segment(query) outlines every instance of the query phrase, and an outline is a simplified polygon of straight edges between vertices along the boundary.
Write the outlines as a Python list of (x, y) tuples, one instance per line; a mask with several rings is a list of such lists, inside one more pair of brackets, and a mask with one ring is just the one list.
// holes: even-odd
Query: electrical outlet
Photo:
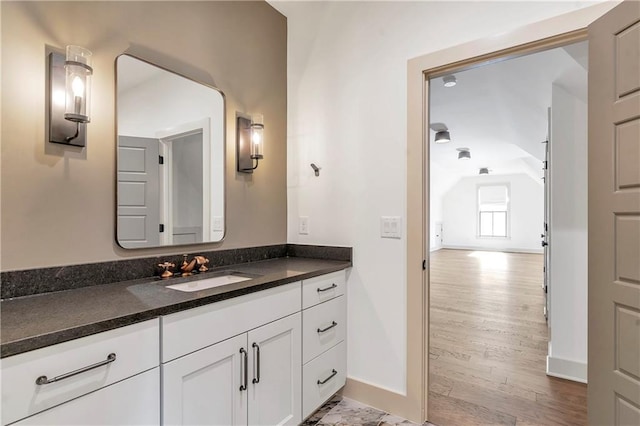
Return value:
[(213, 231), (223, 231), (224, 229), (223, 217), (218, 216), (214, 216), (216, 217), (213, 217)]
[(309, 233), (309, 218), (304, 216), (300, 216), (299, 219), (299, 234), (302, 235), (308, 235)]

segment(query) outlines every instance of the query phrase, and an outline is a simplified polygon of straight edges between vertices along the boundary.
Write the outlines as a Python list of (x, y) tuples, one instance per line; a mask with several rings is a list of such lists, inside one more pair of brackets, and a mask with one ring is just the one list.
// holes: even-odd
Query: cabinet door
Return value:
[(250, 353), (250, 362), (249, 407), (249, 425), (296, 425), (301, 422), (301, 314), (297, 313), (248, 332), (248, 341)]
[(160, 421), (160, 399), (159, 395), (160, 385), (160, 378), (159, 367), (148, 371), (52, 408), (18, 422), (13, 425), (27, 426), (44, 425), (50, 426), (61, 425), (99, 425), (103, 426), (112, 425), (157, 425)]
[(246, 333), (200, 350), (172, 361), (163, 365), (163, 425), (247, 425), (247, 390), (240, 387), (247, 381), (250, 385), (250, 371), (245, 371), (245, 360), (247, 347)]

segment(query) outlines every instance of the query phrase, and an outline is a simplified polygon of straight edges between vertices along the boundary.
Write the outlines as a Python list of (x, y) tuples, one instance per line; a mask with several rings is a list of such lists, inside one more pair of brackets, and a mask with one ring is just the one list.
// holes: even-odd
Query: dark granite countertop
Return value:
[[(234, 265), (216, 269), (187, 278), (172, 278), (168, 280), (149, 278), (81, 288), (4, 300), (0, 304), (1, 331), (0, 338), (0, 357), (3, 358), (66, 341), (117, 328), (179, 311), (317, 276), (344, 269), (352, 265), (349, 261), (288, 257)], [(257, 277), (249, 280), (195, 292), (182, 292), (165, 287), (189, 280), (205, 279), (225, 270)]]

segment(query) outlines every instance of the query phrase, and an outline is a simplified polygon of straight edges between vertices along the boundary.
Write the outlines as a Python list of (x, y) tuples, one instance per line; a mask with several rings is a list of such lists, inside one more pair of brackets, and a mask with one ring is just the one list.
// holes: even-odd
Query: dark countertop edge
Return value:
[(251, 287), (208, 296), (193, 300), (178, 303), (159, 308), (155, 308), (140, 312), (91, 323), (54, 332), (0, 344), (0, 359), (6, 358), (61, 343), (103, 332), (108, 331), (182, 311), (241, 296), (295, 282), (347, 269), (353, 265), (350, 260), (342, 265), (328, 266), (316, 271), (302, 273), (293, 277), (289, 277), (255, 285)]

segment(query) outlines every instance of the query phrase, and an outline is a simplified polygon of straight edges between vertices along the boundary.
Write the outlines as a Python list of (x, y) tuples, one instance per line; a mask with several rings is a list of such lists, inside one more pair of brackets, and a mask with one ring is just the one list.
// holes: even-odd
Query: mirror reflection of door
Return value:
[(208, 205), (211, 201), (210, 192), (211, 171), (210, 152), (207, 145), (202, 142), (210, 136), (209, 121), (205, 119), (197, 122), (188, 123), (169, 130), (160, 132), (160, 151), (164, 163), (160, 168), (160, 214), (161, 220), (165, 227), (160, 239), (162, 245), (183, 244), (197, 243), (206, 241), (212, 230), (210, 209)]
[(210, 171), (209, 150), (204, 142), (210, 133), (209, 121), (205, 119), (196, 122), (184, 124), (171, 129), (158, 132), (159, 139), (128, 136), (119, 136), (118, 197), (118, 239), (129, 247), (145, 247), (163, 245), (178, 245), (204, 242), (206, 236), (211, 234), (211, 219), (208, 205), (210, 197), (202, 196), (210, 190)]
[(132, 248), (156, 246), (160, 244), (160, 234), (159, 229), (160, 221), (159, 198), (159, 143), (158, 139), (124, 136), (120, 136), (118, 152), (118, 195), (117, 218), (118, 240)]

